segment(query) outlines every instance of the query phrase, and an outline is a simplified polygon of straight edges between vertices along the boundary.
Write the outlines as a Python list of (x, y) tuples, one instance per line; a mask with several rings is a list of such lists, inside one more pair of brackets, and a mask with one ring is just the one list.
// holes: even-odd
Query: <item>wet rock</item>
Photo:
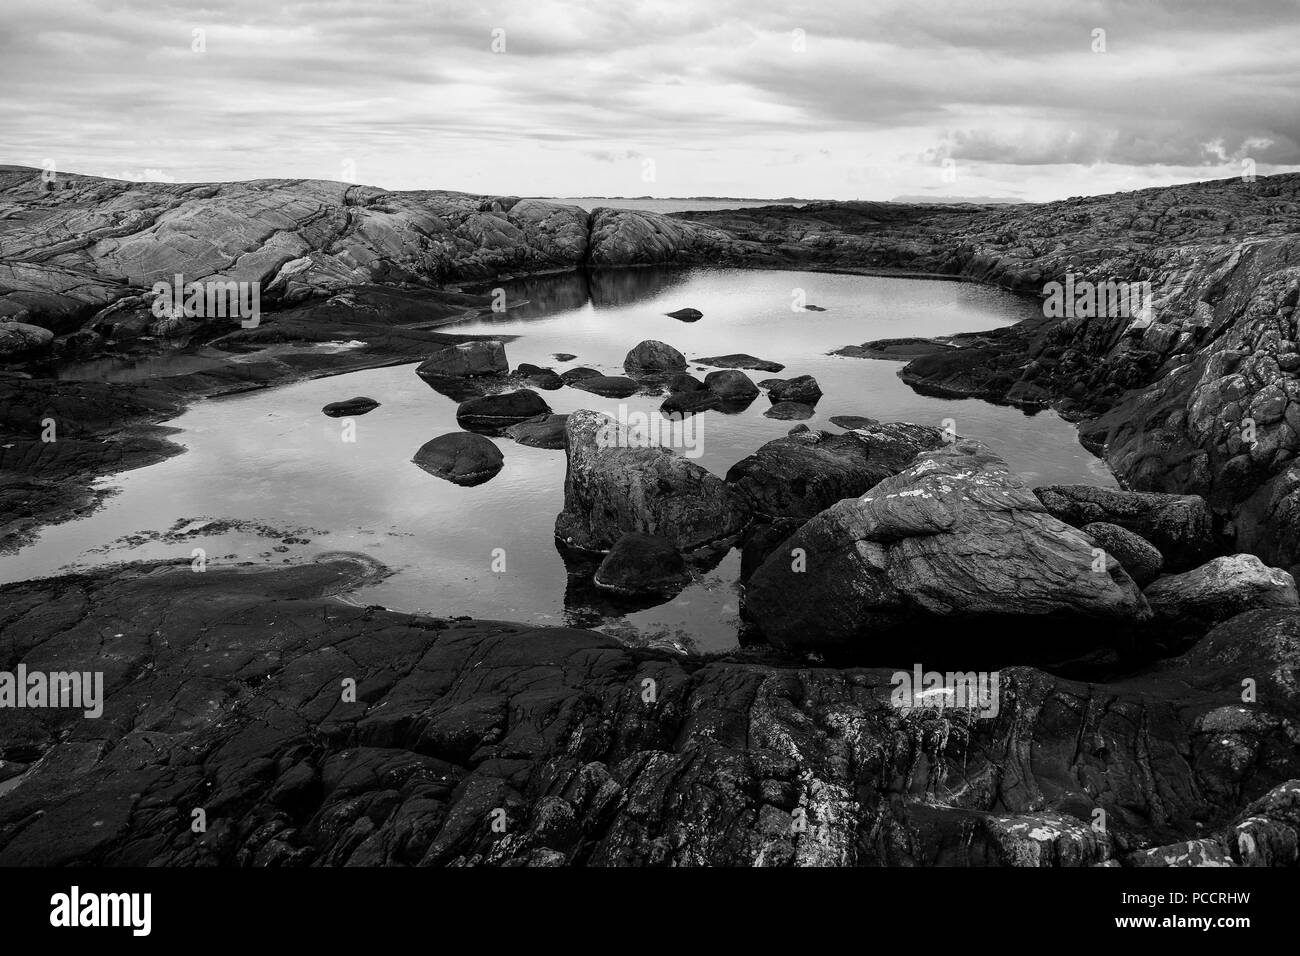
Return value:
[(423, 377), (436, 377), (467, 378), (505, 374), (509, 368), (503, 343), (496, 340), (477, 340), (447, 346), (434, 353), (417, 367), (416, 372)]
[(786, 367), (779, 363), (761, 359), (746, 353), (733, 353), (728, 355), (705, 357), (694, 360), (697, 364), (719, 368), (742, 369), (770, 372), (780, 372)]
[(573, 385), (575, 382), (585, 378), (599, 377), (603, 374), (595, 369), (587, 367), (577, 367), (565, 371), (560, 377), (563, 383), (567, 385)]
[(365, 414), (378, 407), (380, 403), (367, 397), (358, 396), (347, 400), (327, 404), (321, 409), (324, 414), (331, 417), (341, 417)]
[(763, 413), (765, 417), (781, 420), (803, 420), (813, 417), (816, 410), (812, 407), (802, 403), (790, 401), (782, 401), (773, 405)]
[(467, 430), (489, 435), (502, 435), (506, 428), (537, 416), (550, 413), (551, 409), (537, 393), (527, 389), (481, 396), (462, 402), (457, 409), (457, 423)]
[(36, 351), (48, 346), (54, 341), (54, 333), (43, 327), (21, 322), (0, 321), (0, 358), (6, 358)]
[(1218, 552), (1219, 546), (1214, 531), (1214, 519), (1206, 501), (1198, 496), (1135, 492), (1099, 488), (1086, 485), (1056, 485), (1036, 488), (1035, 493), (1050, 514), (1078, 528), (1096, 522), (1113, 524), (1138, 534), (1156, 547), (1164, 557), (1167, 570), (1178, 571), (1197, 566)]
[(556, 520), (556, 537), (567, 545), (587, 551), (607, 551), (625, 533), (637, 532), (665, 537), (682, 553), (722, 543), (740, 534), (748, 517), (745, 509), (726, 483), (696, 464), (661, 446), (644, 447), (644, 440), (630, 434), (612, 417), (588, 410), (572, 412), (566, 426), (567, 463), (564, 508)]
[(486, 482), (495, 476), (503, 467), (504, 459), (502, 453), (491, 440), (481, 435), (465, 432), (456, 432), (440, 436), (424, 444), (416, 453), (412, 461), (424, 470), (438, 477), (462, 486), (475, 486)]
[(504, 435), (522, 445), (552, 450), (564, 448), (564, 430), (568, 414), (543, 414), (509, 426), (504, 431)]
[(1083, 526), (1082, 530), (1093, 538), (1096, 544), (1117, 560), (1139, 587), (1144, 587), (1158, 577), (1163, 568), (1163, 557), (1153, 545), (1138, 535), (1119, 526), (1103, 522), (1093, 522)]
[(1262, 609), (1295, 607), (1298, 603), (1295, 581), (1288, 572), (1266, 566), (1254, 555), (1240, 554), (1217, 558), (1194, 570), (1162, 577), (1145, 589), (1144, 593), (1158, 622), (1184, 624), (1203, 629), (1246, 611)]
[(686, 372), (680, 372), (669, 377), (665, 384), (670, 394), (705, 390), (705, 383)]
[(875, 359), (910, 361), (920, 356), (952, 350), (956, 347), (937, 339), (911, 337), (875, 340), (858, 345), (851, 345), (834, 350), (831, 354), (853, 357)]
[(685, 561), (672, 542), (660, 536), (628, 532), (616, 541), (595, 572), (594, 581), (599, 588), (619, 594), (637, 595), (670, 594), (678, 590), (691, 580)]
[(722, 401), (730, 403), (743, 403), (747, 404), (759, 395), (759, 389), (743, 371), (731, 369), (710, 372), (706, 377), (704, 383), (707, 389), (717, 395)]
[(630, 374), (661, 373), (680, 371), (686, 369), (686, 360), (680, 352), (665, 343), (654, 340), (644, 340), (627, 353), (624, 363), (624, 368)]
[(668, 313), (664, 313), (669, 317), (685, 322), (695, 322), (702, 318), (702, 312), (693, 308), (684, 308)]
[(1101, 572), (1092, 572), (1092, 540), (1052, 516), (1001, 460), (978, 442), (962, 440), (938, 450), (921, 453), (902, 473), (881, 482), (860, 498), (843, 500), (808, 520), (788, 542), (806, 553), (806, 570), (795, 567), (782, 555), (772, 555), (752, 576), (746, 590), (746, 612), (772, 644), (789, 650), (854, 646), (876, 650), (893, 635), (923, 627), (938, 635), (949, 625), (954, 639), (964, 626), (979, 622), (987, 641), (1004, 641), (1007, 650), (1028, 638), (1041, 643), (1043, 633), (1059, 635), (1074, 623), (1081, 638), (1098, 644), (1098, 632), (1148, 619), (1151, 614), (1137, 586), (1112, 558)]
[(571, 361), (577, 357), (575, 354), (558, 352), (552, 356), (556, 361), (563, 362)]
[(605, 397), (622, 398), (628, 397), (636, 393), (640, 387), (637, 382), (629, 378), (617, 376), (594, 375), (575, 378), (567, 383), (570, 387), (589, 392)]
[(718, 395), (707, 389), (672, 393), (661, 403), (660, 412), (666, 417), (682, 417), (699, 413), (704, 411), (719, 409), (723, 404)]
[[(780, 545), (794, 534), (806, 519), (799, 517), (783, 517), (768, 521), (764, 518), (756, 518), (746, 529), (742, 537), (741, 548), (742, 559), (740, 577), (742, 582), (747, 581), (752, 575), (776, 550)], [(797, 557), (787, 551), (792, 564)]]
[(904, 470), (921, 451), (937, 449), (945, 443), (940, 429), (908, 423), (892, 423), (841, 435), (809, 431), (770, 441), (729, 469), (725, 477), (758, 516), (810, 518), (842, 499), (861, 496), (881, 481)]
[(565, 384), (560, 375), (550, 368), (541, 367), (527, 363), (521, 363), (515, 370), (516, 375), (524, 379), (531, 385), (546, 390), (558, 390)]
[(812, 376), (805, 375), (786, 380), (777, 380), (768, 387), (768, 397), (775, 404), (783, 402), (796, 402), (814, 407), (823, 395), (816, 381)]
[(879, 421), (864, 416), (842, 415), (829, 417), (830, 423), (845, 429), (870, 428), (879, 425)]

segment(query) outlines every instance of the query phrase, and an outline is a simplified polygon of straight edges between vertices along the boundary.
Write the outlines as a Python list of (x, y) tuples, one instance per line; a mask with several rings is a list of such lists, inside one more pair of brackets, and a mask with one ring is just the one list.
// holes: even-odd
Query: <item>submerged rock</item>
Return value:
[(699, 358), (694, 360), (697, 364), (719, 368), (744, 369), (776, 373), (784, 370), (785, 366), (779, 363), (761, 359), (746, 353), (734, 353), (726, 355)]
[(660, 410), (661, 414), (669, 418), (678, 418), (720, 408), (723, 402), (716, 393), (706, 389), (672, 393), (661, 403)]
[(626, 398), (636, 393), (640, 387), (637, 382), (629, 378), (618, 376), (605, 376), (600, 374), (592, 376), (583, 376), (572, 380), (567, 383), (570, 387), (605, 397), (620, 398)]
[(547, 390), (558, 390), (565, 384), (560, 375), (550, 368), (541, 367), (527, 363), (521, 363), (514, 373), (535, 387)]
[(594, 583), (600, 588), (614, 593), (632, 595), (669, 594), (678, 590), (691, 580), (685, 561), (672, 542), (662, 537), (634, 532), (622, 535), (602, 561), (594, 576)]
[(490, 439), (470, 432), (456, 432), (440, 436), (424, 444), (416, 453), (412, 461), (425, 471), (456, 484), (464, 486), (474, 486), (484, 483), (494, 477), (503, 467), (504, 459), (502, 453)]
[(457, 410), (457, 422), (464, 428), (471, 431), (494, 435), (502, 434), (506, 428), (537, 416), (550, 413), (551, 409), (537, 393), (527, 389), (480, 396), (461, 403)]
[(665, 384), (670, 394), (703, 390), (706, 386), (703, 382), (686, 372), (680, 372), (669, 377)]
[(1226, 620), (1245, 611), (1275, 608), (1292, 608), (1300, 604), (1294, 579), (1287, 571), (1265, 566), (1259, 558), (1247, 553), (1217, 558), (1194, 570), (1162, 577), (1145, 589), (1144, 593), (1158, 622), (1183, 624), (1203, 628)]
[(850, 430), (861, 428), (869, 428), (880, 424), (877, 420), (863, 416), (845, 415), (830, 416), (829, 422), (841, 428)]
[(664, 537), (683, 553), (718, 544), (737, 536), (747, 520), (747, 510), (725, 482), (668, 448), (646, 446), (611, 417), (588, 409), (571, 413), (566, 426), (567, 467), (563, 510), (556, 519), (556, 537), (563, 543), (587, 551), (607, 551), (625, 533), (637, 532)]
[(509, 368), (503, 344), (497, 340), (477, 340), (447, 346), (436, 352), (418, 366), (416, 372), (423, 377), (439, 377), (464, 378), (505, 374)]
[(809, 375), (805, 375), (786, 380), (772, 380), (768, 390), (768, 397), (775, 404), (783, 402), (796, 402), (814, 407), (823, 395), (815, 378)]
[(835, 350), (830, 354), (852, 357), (876, 359), (910, 361), (920, 356), (955, 350), (956, 347), (937, 339), (910, 337), (875, 340), (858, 345), (850, 345)]
[(813, 407), (799, 402), (783, 401), (775, 404), (764, 412), (764, 417), (780, 420), (805, 420), (812, 417), (817, 413)]
[(378, 407), (380, 403), (367, 397), (359, 396), (346, 400), (327, 404), (321, 409), (324, 414), (331, 417), (338, 417), (362, 415)]
[(553, 450), (564, 448), (564, 429), (568, 414), (542, 414), (507, 427), (503, 434), (522, 445)]
[(1054, 640), (1063, 624), (1082, 624), (1095, 643), (1114, 626), (1142, 621), (1151, 615), (1139, 589), (1114, 559), (1107, 558), (1103, 571), (1092, 571), (1093, 543), (1083, 533), (1052, 517), (1005, 463), (980, 443), (964, 440), (939, 450), (924, 452), (899, 475), (885, 479), (860, 498), (842, 500), (810, 519), (790, 538), (783, 550), (800, 549), (805, 559), (803, 569), (785, 553), (774, 554), (755, 571), (746, 589), (746, 612), (772, 644), (789, 649), (842, 648), (883, 649), (882, 642), (911, 629), (926, 628), (959, 641), (963, 622), (983, 622), (985, 640), (1006, 640), (1008, 648), (1025, 639)]

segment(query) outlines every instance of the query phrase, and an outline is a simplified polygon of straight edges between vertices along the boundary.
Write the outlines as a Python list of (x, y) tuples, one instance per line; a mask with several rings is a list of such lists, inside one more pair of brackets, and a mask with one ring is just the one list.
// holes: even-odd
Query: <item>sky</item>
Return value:
[(329, 0), (288, 4), (267, 0), (0, 0), (0, 162), (122, 178), (173, 181), (322, 178), (400, 189), (447, 189), (503, 195), (872, 199), (989, 197), (1035, 201), (1242, 175), (1300, 170), (1300, 0), (909, 0), (607, 0), (520, 0), (477, 4), (447, 0)]

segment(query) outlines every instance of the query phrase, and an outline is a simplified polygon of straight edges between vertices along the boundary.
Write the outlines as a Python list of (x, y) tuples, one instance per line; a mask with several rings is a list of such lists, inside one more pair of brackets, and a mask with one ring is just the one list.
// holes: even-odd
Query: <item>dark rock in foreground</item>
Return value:
[(341, 417), (365, 414), (380, 406), (380, 403), (367, 397), (358, 396), (351, 399), (327, 404), (322, 408), (322, 412), (329, 417)]
[(500, 435), (509, 427), (543, 414), (549, 414), (552, 410), (537, 393), (526, 389), (486, 395), (463, 401), (457, 408), (457, 421), (464, 429), (491, 435)]
[[(378, 571), (358, 558), (262, 570), (145, 566), (0, 586), (0, 654), (37, 670), (95, 659), (105, 669), (104, 717), (89, 721), (62, 709), (0, 710), (0, 741), (30, 769), (0, 801), (0, 866), (653, 865), (1063, 866), (1176, 864), (1184, 840), (1237, 865), (1290, 865), (1296, 860), (1300, 764), (1291, 729), (1300, 719), (1300, 693), (1289, 676), (1300, 667), (1300, 612), (1255, 611), (1221, 625), (1188, 654), (1134, 677), (1103, 686), (1066, 680), (1023, 666), (1001, 671), (997, 713), (892, 707), (892, 669), (770, 665), (742, 659), (704, 660), (630, 648), (594, 631), (414, 616), (342, 603), (333, 597), (373, 579)], [(1258, 704), (1240, 702), (1242, 674), (1258, 678)], [(206, 833), (191, 832), (194, 809), (206, 810)], [(1090, 827), (1095, 809), (1106, 811), (1104, 833)]]
[[(1049, 515), (1032, 492), (980, 443), (963, 440), (937, 451), (924, 452), (904, 471), (879, 483), (861, 498), (841, 500), (807, 522), (753, 574), (746, 588), (746, 613), (772, 644), (789, 649), (847, 648), (887, 654), (903, 632), (942, 634), (960, 643), (963, 629), (982, 619), (1005, 651), (1027, 638), (1055, 641), (1073, 625), (1095, 646), (1106, 642), (1097, 633), (1149, 619), (1150, 611), (1138, 588), (1115, 560), (1105, 555), (1104, 566), (1095, 572), (1092, 539)], [(996, 653), (997, 644), (981, 649)]]
[(594, 576), (594, 583), (600, 588), (621, 595), (672, 594), (691, 580), (684, 560), (672, 542), (662, 537), (638, 533), (628, 533), (619, 538), (599, 566)]
[(464, 486), (477, 486), (493, 478), (503, 467), (504, 459), (502, 453), (490, 439), (470, 432), (456, 432), (440, 436), (427, 442), (417, 451), (412, 461), (425, 471), (456, 484)]
[(741, 533), (749, 515), (724, 481), (667, 448), (644, 446), (644, 441), (627, 433), (613, 417), (586, 409), (571, 413), (566, 426), (567, 464), (564, 509), (556, 519), (556, 536), (563, 544), (588, 551), (608, 551), (625, 533), (636, 532), (664, 537), (683, 553), (721, 544)]

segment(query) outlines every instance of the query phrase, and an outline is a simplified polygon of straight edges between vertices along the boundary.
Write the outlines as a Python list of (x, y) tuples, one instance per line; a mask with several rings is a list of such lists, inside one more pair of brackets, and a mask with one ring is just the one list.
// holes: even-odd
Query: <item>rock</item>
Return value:
[(890, 650), (887, 642), (904, 633), (938, 635), (961, 646), (963, 628), (980, 625), (983, 640), (1010, 651), (1075, 632), (1095, 645), (1099, 634), (1147, 619), (1151, 614), (1140, 591), (1116, 561), (1108, 558), (1104, 572), (1092, 572), (1092, 540), (1052, 516), (1001, 460), (978, 442), (962, 440), (938, 450), (921, 453), (906, 470), (881, 482), (860, 498), (842, 500), (806, 522), (787, 543), (806, 553), (806, 571), (799, 571), (784, 553), (773, 555), (755, 571), (746, 588), (746, 612), (772, 644), (790, 650), (825, 649)]
[(831, 354), (861, 358), (908, 361), (921, 356), (941, 352), (955, 350), (954, 346), (937, 339), (910, 337), (906, 338), (880, 339), (864, 343), (860, 346), (854, 345), (847, 346), (834, 350)]
[(719, 409), (723, 404), (719, 396), (710, 390), (703, 390), (679, 392), (670, 395), (661, 403), (660, 410), (661, 414), (669, 418), (693, 415), (704, 411)]
[(637, 392), (640, 387), (638, 383), (630, 378), (615, 376), (596, 375), (577, 378), (568, 382), (570, 387), (606, 397), (619, 398), (629, 397)]
[[(801, 527), (806, 519), (799, 517), (781, 517), (771, 521), (757, 518), (747, 527), (742, 537), (741, 550), (742, 555), (740, 576), (741, 582), (746, 582), (752, 575), (775, 550)], [(786, 550), (789, 560), (794, 561), (795, 557)]]
[(0, 321), (0, 358), (20, 355), (44, 348), (54, 341), (54, 333), (42, 327), (22, 322)]
[(810, 304), (802, 306), (803, 311), (814, 312), (823, 312), (828, 310), (826, 308)]
[(662, 537), (634, 532), (623, 535), (617, 540), (596, 571), (594, 581), (599, 588), (616, 593), (629, 595), (670, 594), (678, 590), (691, 580), (684, 560), (672, 542)]
[(566, 427), (567, 466), (563, 509), (556, 521), (556, 538), (568, 545), (586, 551), (607, 551), (625, 533), (638, 532), (664, 537), (683, 553), (724, 543), (739, 534), (747, 520), (746, 510), (724, 481), (665, 447), (637, 447), (641, 442), (611, 417), (584, 409), (570, 414)]
[(576, 355), (569, 353), (557, 352), (552, 356), (556, 361), (563, 362), (571, 361), (577, 357)]
[(331, 417), (341, 417), (365, 414), (378, 407), (380, 403), (367, 397), (358, 396), (347, 400), (327, 404), (321, 409), (324, 414)]
[(457, 423), (467, 430), (490, 435), (501, 435), (506, 428), (537, 416), (550, 413), (551, 409), (537, 393), (526, 388), (514, 391), (480, 396), (463, 401), (457, 408)]
[(775, 404), (782, 402), (796, 402), (814, 407), (823, 395), (816, 381), (812, 376), (806, 375), (786, 380), (779, 380), (768, 388), (768, 397)]
[(669, 377), (665, 384), (670, 394), (704, 390), (706, 386), (703, 382), (686, 372), (680, 372)]
[(786, 367), (779, 363), (761, 359), (745, 353), (733, 353), (726, 355), (701, 358), (694, 360), (697, 364), (719, 368), (744, 369), (768, 372), (780, 372)]
[(829, 422), (843, 429), (871, 428), (880, 424), (877, 420), (862, 416), (844, 415), (830, 416)]
[(1094, 522), (1083, 526), (1082, 530), (1094, 539), (1096, 544), (1117, 560), (1139, 587), (1144, 587), (1158, 577), (1163, 567), (1163, 557), (1155, 547), (1137, 534), (1115, 525), (1103, 522)]
[(783, 401), (775, 404), (764, 412), (765, 417), (781, 420), (801, 420), (811, 418), (815, 413), (815, 409), (808, 405), (802, 403), (790, 401)]
[(597, 377), (601, 377), (602, 373), (595, 369), (587, 367), (577, 367), (577, 368), (566, 370), (560, 377), (563, 383), (567, 385), (573, 385), (575, 382), (585, 378)]
[(702, 312), (693, 308), (684, 308), (668, 313), (664, 313), (668, 316), (684, 322), (695, 322), (702, 318)]
[(705, 387), (724, 402), (747, 404), (759, 395), (759, 389), (743, 371), (731, 369), (710, 372), (705, 379)]
[(440, 436), (425, 443), (416, 453), (412, 461), (425, 471), (456, 484), (464, 486), (474, 486), (484, 483), (492, 478), (502, 469), (504, 460), (501, 452), (491, 440), (481, 435), (465, 432), (455, 432)]
[(510, 426), (504, 430), (504, 435), (522, 445), (552, 450), (564, 448), (564, 430), (568, 414), (542, 414)]
[(527, 363), (521, 363), (515, 370), (516, 375), (523, 378), (531, 385), (546, 390), (558, 390), (566, 383), (553, 369), (541, 367)]
[(503, 343), (496, 340), (475, 340), (445, 347), (432, 355), (417, 367), (416, 372), (423, 377), (442, 377), (462, 378), (505, 374), (509, 368)]
[(1056, 485), (1037, 488), (1035, 493), (1051, 515), (1076, 527), (1097, 522), (1112, 524), (1136, 533), (1156, 547), (1163, 555), (1167, 570), (1178, 571), (1197, 566), (1219, 551), (1212, 513), (1204, 500), (1198, 496), (1135, 492), (1106, 489), (1085, 485)]
[(1217, 558), (1194, 570), (1162, 577), (1145, 589), (1144, 593), (1158, 622), (1183, 624), (1203, 629), (1246, 611), (1262, 609), (1295, 607), (1298, 603), (1295, 581), (1288, 572), (1266, 566), (1254, 555), (1240, 554)]
[(811, 431), (770, 441), (729, 469), (725, 477), (754, 513), (770, 518), (789, 517), (810, 518), (842, 499), (858, 497), (908, 466), (920, 452), (940, 448), (945, 442), (940, 429), (908, 423), (892, 423), (841, 435)]
[(680, 371), (686, 369), (686, 360), (680, 352), (665, 343), (654, 340), (644, 340), (627, 353), (623, 367), (631, 374), (658, 373)]

